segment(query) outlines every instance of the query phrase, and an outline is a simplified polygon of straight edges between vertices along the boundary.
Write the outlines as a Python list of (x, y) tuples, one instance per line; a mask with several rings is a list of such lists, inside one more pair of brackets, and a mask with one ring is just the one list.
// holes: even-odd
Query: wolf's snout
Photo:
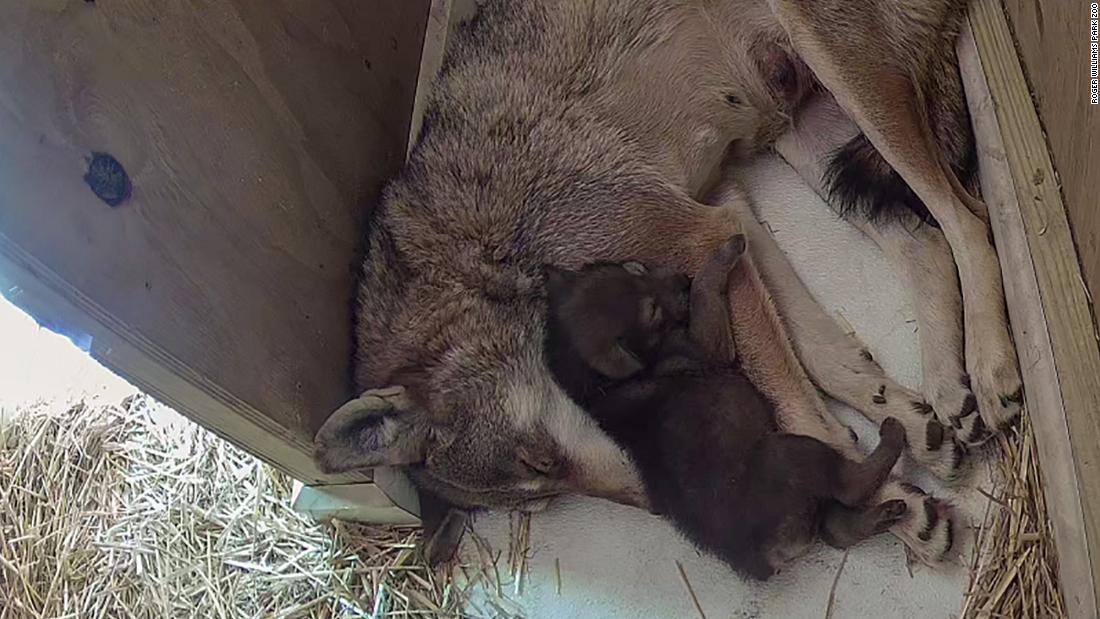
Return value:
[(625, 489), (586, 491), (581, 493), (587, 495), (605, 499), (620, 504), (646, 510), (652, 513), (655, 513), (652, 508), (648, 497), (643, 490), (639, 489)]

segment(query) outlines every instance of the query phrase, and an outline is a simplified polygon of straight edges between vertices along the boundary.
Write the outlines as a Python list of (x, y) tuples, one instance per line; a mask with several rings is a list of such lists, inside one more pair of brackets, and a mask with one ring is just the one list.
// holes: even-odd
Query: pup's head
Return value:
[(622, 264), (599, 264), (587, 266), (578, 271), (548, 268), (547, 285), (551, 321), (550, 338), (563, 338), (587, 366), (606, 378), (623, 379), (634, 375), (653, 362), (664, 335), (669, 329), (687, 323), (690, 281), (685, 275), (662, 269), (648, 269), (637, 261)]

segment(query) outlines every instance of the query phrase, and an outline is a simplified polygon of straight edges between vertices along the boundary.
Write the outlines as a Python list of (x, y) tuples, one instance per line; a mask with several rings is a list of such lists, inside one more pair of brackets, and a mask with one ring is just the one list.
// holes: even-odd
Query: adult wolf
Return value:
[[(418, 484), (461, 506), (505, 506), (568, 491), (646, 504), (633, 464), (552, 381), (544, 359), (544, 265), (575, 269), (590, 262), (635, 260), (693, 274), (722, 242), (739, 232), (748, 234), (750, 253), (730, 277), (730, 305), (736, 349), (746, 373), (775, 406), (783, 430), (822, 439), (845, 453), (856, 452), (849, 434), (825, 409), (814, 385), (877, 420), (894, 417), (904, 425), (911, 456), (941, 476), (953, 477), (965, 454), (957, 442), (979, 442), (1019, 412), (1019, 370), (1007, 330), (1000, 275), (982, 206), (962, 189), (973, 163), (973, 148), (953, 49), (965, 6), (962, 0), (548, 0), (495, 0), (464, 28), (443, 64), (416, 147), (371, 218), (358, 310), (358, 388), (374, 390), (338, 409), (318, 434), (318, 460), (331, 471), (387, 464), (404, 466)], [(783, 155), (825, 186), (833, 204), (871, 234), (914, 285), (924, 370), (922, 395), (897, 385), (814, 303), (769, 237), (762, 233), (735, 187), (724, 187), (715, 206), (705, 205), (723, 166), (773, 146), (783, 134), (799, 136), (798, 119), (809, 103), (828, 109), (837, 105), (862, 130), (819, 167), (814, 140), (785, 138)], [(907, 517), (891, 529), (927, 562), (937, 560), (951, 545), (951, 520), (918, 490), (892, 480), (878, 498), (907, 500)], [(905, 226), (923, 220), (938, 223), (908, 235)]]

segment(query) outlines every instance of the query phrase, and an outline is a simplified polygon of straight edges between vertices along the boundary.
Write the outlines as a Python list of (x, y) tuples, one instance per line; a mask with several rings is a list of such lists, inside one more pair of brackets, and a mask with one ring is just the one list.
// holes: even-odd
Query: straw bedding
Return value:
[(1066, 616), (1057, 578), (1057, 559), (1050, 522), (1043, 497), (1040, 470), (1032, 427), (1026, 411), (1018, 427), (998, 438), (995, 453), (986, 458), (993, 469), (994, 488), (992, 492), (983, 492), (989, 500), (985, 516), (977, 533), (972, 557), (970, 582), (961, 615), (962, 619), (995, 618), (1028, 619), (1057, 619)]
[[(316, 524), (290, 510), (291, 479), (142, 396), (115, 406), (37, 407), (0, 428), (0, 619), (60, 618), (265, 617), (518, 617), (530, 547), (530, 516), (513, 514), (513, 532), (507, 553), (496, 550), (472, 531), (461, 562), (435, 573), (422, 564), (415, 550), (420, 533), (416, 528), (374, 527), (346, 523)], [(987, 458), (995, 470), (988, 511), (977, 533), (970, 585), (961, 617), (1065, 617), (1057, 582), (1056, 558), (1042, 494), (1031, 427), (1026, 418), (1017, 430), (999, 439), (1000, 457)]]
[(372, 617), (457, 616), (461, 593), (446, 576), (435, 575), (416, 558), (417, 530), (347, 524), (317, 525), (290, 510), (291, 480), (258, 460), (140, 396), (117, 406), (52, 409), (46, 406), (25, 412), (0, 431), (0, 619), (58, 618), (273, 617)]

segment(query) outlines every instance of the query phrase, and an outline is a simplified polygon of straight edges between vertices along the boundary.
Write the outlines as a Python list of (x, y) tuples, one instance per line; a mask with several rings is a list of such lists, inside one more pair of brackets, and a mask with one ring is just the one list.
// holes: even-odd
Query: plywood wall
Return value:
[[(3, 293), (59, 328), (90, 337), (93, 354), (130, 379), (199, 420), (310, 482), (324, 479), (309, 461), (310, 436), (326, 415), (349, 395), (350, 307), (364, 215), (386, 177), (396, 170), (404, 156), (428, 4), (427, 0), (22, 0), (0, 2), (0, 280), (8, 283)], [(103, 174), (87, 174), (93, 160)]]
[(1087, 283), (1093, 295), (1100, 294), (1100, 106), (1090, 104), (1089, 87), (1090, 3), (1077, 1), (1005, 0), (1021, 57), (1031, 84), (1059, 177)]

